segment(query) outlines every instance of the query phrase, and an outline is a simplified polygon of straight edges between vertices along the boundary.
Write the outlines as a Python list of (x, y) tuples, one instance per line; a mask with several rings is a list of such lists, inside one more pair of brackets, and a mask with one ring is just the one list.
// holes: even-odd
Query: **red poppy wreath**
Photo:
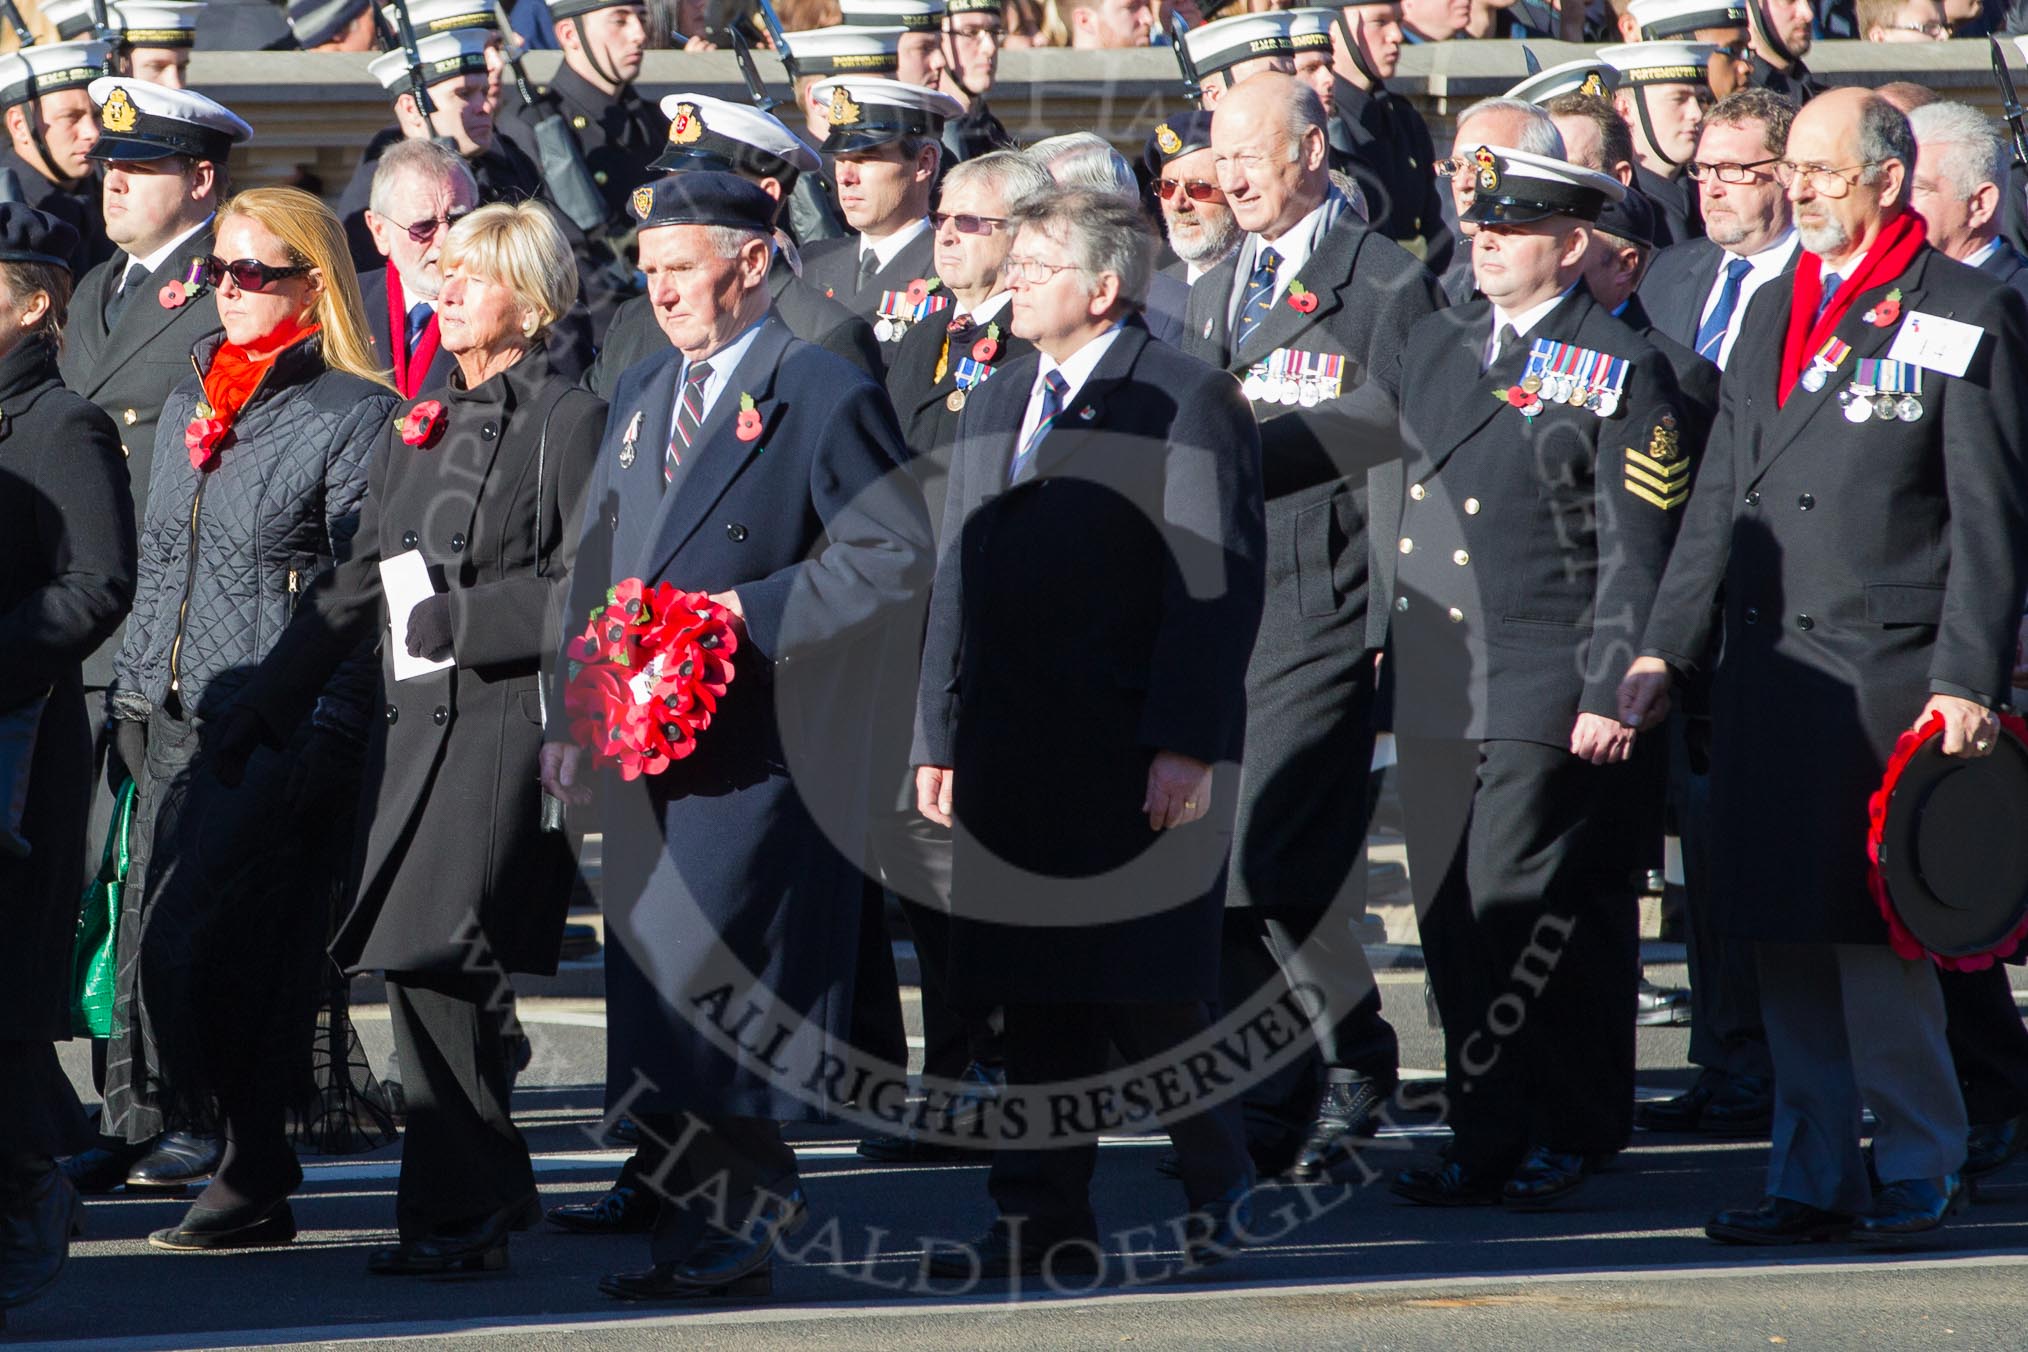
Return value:
[(616, 768), (625, 781), (659, 773), (695, 752), (698, 736), (706, 730), (734, 675), (733, 658), (738, 646), (730, 611), (701, 593), (685, 592), (664, 581), (650, 588), (638, 579), (628, 579), (608, 592), (606, 605), (592, 615), (586, 631), (571, 644), (565, 703), (573, 740), (591, 752), (598, 763)]

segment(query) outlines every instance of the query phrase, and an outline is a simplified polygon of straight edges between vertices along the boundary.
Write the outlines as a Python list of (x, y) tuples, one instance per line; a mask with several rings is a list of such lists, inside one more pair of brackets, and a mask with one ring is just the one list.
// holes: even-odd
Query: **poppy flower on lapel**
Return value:
[(910, 305), (920, 305), (940, 284), (940, 280), (934, 276), (912, 280), (906, 288), (906, 297)]
[(411, 407), (400, 423), (402, 441), (412, 447), (425, 448), (436, 444), (447, 422), (444, 406), (437, 400), (424, 400)]
[(1884, 328), (1897, 322), (1901, 315), (1901, 302), (1902, 294), (1899, 288), (1895, 288), (1880, 302), (1865, 312), (1862, 317), (1864, 322), (1875, 327)]
[(228, 420), (212, 417), (198, 417), (191, 420), (186, 426), (185, 439), (193, 468), (201, 472), (215, 468), (223, 442), (230, 432), (231, 425)]
[(1299, 313), (1308, 314), (1316, 310), (1319, 302), (1315, 293), (1309, 290), (1299, 281), (1291, 281), (1287, 297), (1287, 304)]
[(1001, 349), (999, 341), (1000, 329), (996, 322), (989, 325), (986, 334), (973, 345), (971, 355), (974, 360), (984, 363), (991, 363), (1000, 355)]
[(183, 282), (171, 280), (158, 291), (158, 300), (162, 307), (169, 310), (180, 309), (187, 301), (189, 297)]
[(743, 393), (740, 397), (740, 408), (735, 427), (736, 437), (743, 442), (753, 442), (761, 436), (763, 429), (763, 421), (750, 394)]

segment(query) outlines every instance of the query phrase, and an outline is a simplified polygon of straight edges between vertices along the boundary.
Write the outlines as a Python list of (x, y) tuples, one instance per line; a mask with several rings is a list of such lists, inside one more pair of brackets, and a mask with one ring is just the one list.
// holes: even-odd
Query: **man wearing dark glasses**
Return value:
[[(146, 499), (158, 416), (172, 387), (190, 376), (192, 347), (222, 327), (200, 264), (212, 251), (212, 221), (217, 205), (227, 195), (226, 164), (230, 149), (253, 135), (247, 123), (208, 97), (123, 77), (98, 77), (85, 90), (104, 129), (88, 154), (103, 170), (103, 216), (107, 236), (121, 251), (80, 278), (69, 307), (59, 367), (67, 387), (102, 407), (118, 427), (135, 499)], [(146, 1147), (118, 1146), (87, 1151), (72, 1164), (73, 1180), (83, 1192), (107, 1192), (125, 1185), (176, 1188), (207, 1177), (220, 1155), (217, 1140), (179, 1130)], [(114, 785), (126, 775), (117, 766), (96, 794), (88, 837), (94, 870), (112, 819)], [(92, 691), (108, 685), (122, 630), (85, 664), (85, 683)]]
[(1152, 183), (1169, 247), (1175, 258), (1160, 269), (1191, 286), (1238, 248), (1242, 234), (1217, 182), (1210, 142), (1211, 114), (1195, 109), (1157, 125), (1144, 158), (1153, 175)]
[(479, 205), (478, 188), (469, 169), (458, 154), (432, 141), (403, 141), (393, 146), (379, 159), (365, 220), (386, 266), (359, 275), (369, 330), (381, 359), (390, 365), (397, 388), (406, 399), (445, 383), (455, 369), (455, 361), (439, 344), (435, 301), (442, 282), (441, 254), (451, 226)]

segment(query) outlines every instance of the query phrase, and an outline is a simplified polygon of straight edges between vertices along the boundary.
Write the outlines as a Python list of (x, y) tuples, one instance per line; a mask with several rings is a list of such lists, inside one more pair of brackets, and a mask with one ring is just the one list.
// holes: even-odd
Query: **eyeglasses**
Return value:
[(932, 212), (930, 218), (933, 228), (940, 232), (947, 222), (953, 224), (959, 233), (969, 235), (990, 235), (994, 229), (1005, 226), (1007, 219), (967, 213), (954, 213)]
[(1758, 161), (1739, 163), (1711, 163), (1692, 161), (1686, 167), (1686, 172), (1693, 180), (1702, 181), (1713, 178), (1722, 183), (1738, 185), (1766, 181), (1772, 175), (1761, 171), (1763, 166), (1780, 163), (1776, 157), (1769, 157)]
[(1923, 23), (1897, 23), (1890, 26), (1893, 30), (1917, 33), (1930, 40), (1945, 40), (1952, 36), (1956, 27), (1948, 23), (1932, 21)]
[(447, 229), (455, 225), (469, 213), (470, 209), (423, 220), (402, 227), (412, 241), (418, 244), (427, 244), (433, 239), (440, 229)]
[(1474, 161), (1464, 157), (1454, 157), (1436, 161), (1431, 166), (1435, 177), (1442, 179), (1454, 179), (1470, 171), (1477, 170)]
[(1865, 162), (1842, 169), (1812, 164), (1799, 164), (1783, 160), (1775, 163), (1774, 174), (1777, 181), (1784, 189), (1791, 188), (1798, 179), (1806, 179), (1814, 192), (1828, 198), (1842, 198), (1848, 195), (1857, 180), (1846, 177), (1853, 173), (1863, 174), (1865, 170), (1873, 166), (1873, 162)]
[(1182, 180), (1166, 177), (1159, 177), (1154, 184), (1158, 197), (1165, 202), (1174, 200), (1179, 190), (1193, 202), (1221, 202), (1225, 200), (1222, 190), (1214, 183), (1199, 179)]
[(1010, 255), (1005, 261), (1004, 274), (1008, 280), (1034, 284), (1046, 283), (1062, 272), (1076, 269), (1077, 264), (1050, 264), (1031, 258)]
[(312, 265), (304, 264), (277, 267), (251, 259), (224, 261), (214, 255), (205, 257), (203, 263), (206, 284), (216, 288), (228, 274), (238, 289), (255, 292), (264, 291), (276, 281), (306, 274), (312, 270)]

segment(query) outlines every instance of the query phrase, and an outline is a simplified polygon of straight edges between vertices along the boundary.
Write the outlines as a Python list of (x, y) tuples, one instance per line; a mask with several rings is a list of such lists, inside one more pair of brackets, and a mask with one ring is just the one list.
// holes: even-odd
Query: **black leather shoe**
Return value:
[(623, 1115), (615, 1120), (606, 1133), (606, 1140), (610, 1145), (617, 1146), (638, 1147), (640, 1139), (638, 1126), (631, 1117)]
[(367, 1269), (368, 1275), (443, 1275), (504, 1270), (508, 1264), (508, 1235), (522, 1207), (519, 1203), (470, 1226), (403, 1243), (395, 1247), (376, 1250), (369, 1254)]
[(1037, 1236), (1023, 1227), (1018, 1247), (1005, 1220), (996, 1220), (989, 1230), (966, 1246), (939, 1245), (925, 1256), (923, 1271), (927, 1277), (971, 1281), (1029, 1276), (1087, 1278), (1098, 1274), (1103, 1255), (1094, 1236)]
[(1768, 1077), (1737, 1075), (1728, 1077), (1703, 1112), (1699, 1129), (1712, 1135), (1734, 1137), (1766, 1135), (1771, 1128), (1773, 1083)]
[(1790, 1245), (1841, 1240), (1851, 1231), (1853, 1218), (1845, 1214), (1827, 1211), (1787, 1198), (1766, 1196), (1755, 1207), (1720, 1211), (1708, 1221), (1705, 1228), (1708, 1237), (1718, 1242), (1748, 1245)]
[(45, 1160), (11, 1162), (0, 1185), (5, 1191), (0, 1200), (0, 1311), (22, 1305), (42, 1294), (55, 1281), (64, 1266), (81, 1203), (72, 1184), (60, 1169)]
[(601, 947), (598, 930), (592, 925), (581, 922), (566, 922), (562, 928), (558, 959), (565, 961), (582, 961), (591, 959), (600, 953)]
[(1852, 1233), (1854, 1239), (1873, 1242), (1892, 1242), (1938, 1229), (1948, 1217), (1961, 1211), (1968, 1205), (1969, 1197), (1962, 1176), (1954, 1173), (1939, 1179), (1907, 1180), (1888, 1184), (1876, 1194), (1873, 1207), (1855, 1221)]
[(1406, 1170), (1398, 1173), (1389, 1186), (1392, 1193), (1403, 1200), (1426, 1206), (1492, 1206), (1501, 1202), (1504, 1179), (1486, 1172), (1474, 1170), (1457, 1161), (1446, 1161), (1435, 1167)]
[(659, 1199), (647, 1189), (617, 1184), (595, 1202), (566, 1204), (550, 1208), (546, 1215), (550, 1224), (566, 1232), (590, 1234), (620, 1234), (645, 1233), (652, 1229), (661, 1209)]
[(95, 1146), (66, 1159), (60, 1167), (77, 1192), (83, 1195), (104, 1195), (113, 1193), (125, 1186), (130, 1169), (152, 1149), (152, 1143), (132, 1145), (122, 1143), (116, 1146)]
[(765, 1194), (746, 1228), (739, 1234), (713, 1233), (686, 1258), (658, 1264), (644, 1272), (610, 1274), (599, 1281), (601, 1293), (620, 1300), (655, 1300), (727, 1297), (764, 1298), (772, 1293), (772, 1258), (782, 1236), (795, 1233), (808, 1221), (807, 1205), (800, 1187), (792, 1187), (783, 1195)]
[(130, 1189), (175, 1190), (209, 1181), (220, 1162), (223, 1151), (222, 1141), (215, 1137), (205, 1137), (183, 1132), (171, 1132), (160, 1139), (147, 1155), (132, 1165), (124, 1181)]
[(1682, 1094), (1666, 1099), (1636, 1104), (1634, 1119), (1637, 1126), (1645, 1130), (1659, 1132), (1692, 1132), (1698, 1130), (1704, 1112), (1727, 1080), (1722, 1072), (1706, 1068), (1702, 1070), (1690, 1088)]
[(1350, 1159), (1354, 1142), (1376, 1136), (1381, 1125), (1380, 1110), (1393, 1092), (1393, 1086), (1367, 1080), (1329, 1084), (1320, 1101), (1314, 1120), (1286, 1175), (1291, 1182), (1309, 1184), (1325, 1180), (1333, 1170)]
[(1967, 1178), (1983, 1177), (2000, 1170), (2028, 1146), (2028, 1114), (1999, 1122), (1972, 1126), (1968, 1134), (1967, 1156), (1962, 1172)]
[(1234, 1257), (1252, 1241), (1247, 1229), (1251, 1219), (1251, 1183), (1237, 1186), (1213, 1203), (1197, 1211), (1190, 1217), (1190, 1234), (1184, 1245), (1185, 1263), (1194, 1268), (1210, 1266)]
[(1662, 987), (1643, 979), (1639, 982), (1635, 1020), (1636, 1026), (1684, 1026), (1689, 1024), (1691, 1019), (1690, 995), (1687, 989)]
[(291, 1243), (298, 1233), (287, 1196), (279, 1200), (221, 1210), (192, 1206), (177, 1226), (153, 1232), (148, 1241), (152, 1247), (174, 1251), (204, 1251), (279, 1246)]
[(1559, 1152), (1536, 1146), (1501, 1188), (1501, 1200), (1511, 1207), (1522, 1210), (1536, 1210), (1548, 1208), (1573, 1193), (1590, 1177), (1594, 1166), (1591, 1157), (1581, 1153)]

